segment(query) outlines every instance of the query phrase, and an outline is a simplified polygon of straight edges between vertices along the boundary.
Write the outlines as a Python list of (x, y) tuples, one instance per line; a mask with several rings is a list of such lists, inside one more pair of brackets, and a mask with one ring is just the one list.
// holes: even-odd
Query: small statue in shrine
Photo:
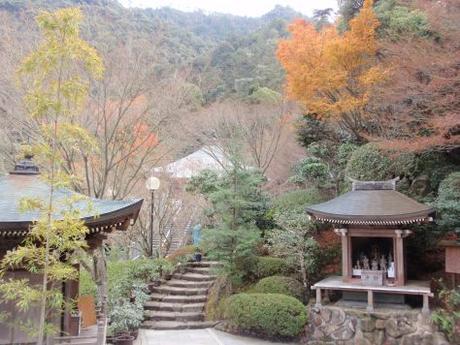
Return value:
[(359, 258), (356, 262), (355, 270), (356, 269), (357, 270), (361, 270), (361, 264)]
[(376, 258), (372, 259), (371, 263), (371, 267), (373, 271), (377, 271), (378, 269), (378, 263), (376, 259), (374, 259)]
[(379, 256), (379, 251), (380, 253), (379, 247), (377, 245), (373, 245), (371, 249), (371, 258), (377, 260), (378, 260)]
[(368, 270), (370, 269), (369, 264), (369, 258), (368, 260), (367, 256), (364, 255), (363, 260), (362, 258), (363, 262), (363, 268), (364, 270)]
[(391, 251), (388, 256), (388, 262), (390, 265), (393, 261), (393, 260), (392, 256)]
[(385, 271), (387, 271), (387, 261), (385, 257), (385, 255), (381, 255), (380, 262), (380, 270)]

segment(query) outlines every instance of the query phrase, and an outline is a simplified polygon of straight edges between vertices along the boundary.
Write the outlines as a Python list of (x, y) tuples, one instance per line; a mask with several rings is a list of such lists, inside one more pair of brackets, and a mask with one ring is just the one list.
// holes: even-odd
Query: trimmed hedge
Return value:
[(292, 338), (298, 336), (302, 331), (307, 321), (306, 307), (296, 299), (292, 297), (280, 294), (253, 294), (241, 293), (230, 297), (223, 302), (224, 316), (229, 324), (236, 327), (242, 331), (258, 333), (258, 335), (279, 338)]
[(258, 279), (260, 279), (276, 275), (283, 275), (292, 272), (292, 268), (289, 264), (285, 259), (273, 257), (265, 256), (258, 257), (253, 270), (253, 275)]
[(295, 279), (290, 277), (280, 276), (270, 276), (262, 279), (251, 288), (248, 292), (253, 293), (272, 293), (281, 294), (293, 297), (303, 302), (304, 298), (304, 290), (303, 286), (299, 281)]

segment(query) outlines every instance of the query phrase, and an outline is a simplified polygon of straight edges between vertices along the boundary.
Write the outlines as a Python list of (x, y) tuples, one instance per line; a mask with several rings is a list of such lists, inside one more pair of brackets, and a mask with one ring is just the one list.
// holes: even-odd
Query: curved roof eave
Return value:
[[(80, 219), (84, 221), (87, 227), (92, 228), (114, 225), (118, 224), (121, 220), (125, 220), (129, 219), (135, 222), (139, 214), (144, 199), (136, 199), (124, 206), (105, 213), (98, 214), (81, 218)], [(36, 220), (26, 220), (24, 221), (0, 221), (0, 231), (27, 232), (30, 227)]]
[(306, 208), (306, 212), (317, 220), (324, 222), (343, 224), (386, 225), (411, 224), (411, 223), (431, 221), (435, 213), (433, 208), (418, 202), (394, 190), (360, 190), (346, 193), (329, 201)]

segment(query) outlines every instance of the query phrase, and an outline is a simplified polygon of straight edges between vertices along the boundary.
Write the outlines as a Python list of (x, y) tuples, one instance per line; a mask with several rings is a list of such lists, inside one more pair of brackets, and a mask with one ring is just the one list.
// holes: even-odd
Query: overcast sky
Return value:
[(274, 8), (277, 4), (291, 7), (297, 11), (307, 15), (311, 15), (314, 9), (332, 8), (337, 9), (337, 0), (121, 0), (121, 3), (126, 6), (141, 7), (146, 7), (157, 8), (167, 6), (181, 10), (186, 11), (202, 10), (206, 12), (214, 12), (227, 13), (245, 16), (259, 16), (264, 14)]

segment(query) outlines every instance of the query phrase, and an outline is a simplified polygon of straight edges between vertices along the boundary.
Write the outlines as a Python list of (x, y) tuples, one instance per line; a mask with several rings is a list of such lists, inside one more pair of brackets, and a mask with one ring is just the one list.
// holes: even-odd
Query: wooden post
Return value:
[(316, 288), (316, 300), (315, 307), (320, 307), (322, 306), (321, 301), (321, 289), (317, 287)]
[(429, 306), (429, 296), (426, 294), (424, 294), (423, 297), (423, 301), (422, 314), (425, 316), (429, 315), (430, 311)]
[(342, 271), (343, 281), (346, 282), (350, 281), (352, 276), (351, 273), (350, 254), (350, 243), (348, 234), (348, 230), (346, 228), (343, 228), (339, 229), (334, 229), (335, 233), (341, 236), (342, 254)]
[(368, 290), (368, 303), (367, 308), (366, 308), (368, 312), (374, 312), (374, 299), (373, 292), (372, 290)]
[(96, 250), (95, 254), (93, 257), (93, 262), (95, 274), (95, 280), (97, 288), (97, 301), (100, 312), (103, 316), (107, 315), (107, 301), (108, 297), (107, 274), (107, 267), (105, 253), (103, 246), (99, 246)]
[(404, 257), (404, 252), (403, 235), (403, 231), (401, 230), (395, 230), (396, 235), (395, 244), (395, 248), (396, 274), (396, 286), (401, 286), (405, 285), (405, 280)]

